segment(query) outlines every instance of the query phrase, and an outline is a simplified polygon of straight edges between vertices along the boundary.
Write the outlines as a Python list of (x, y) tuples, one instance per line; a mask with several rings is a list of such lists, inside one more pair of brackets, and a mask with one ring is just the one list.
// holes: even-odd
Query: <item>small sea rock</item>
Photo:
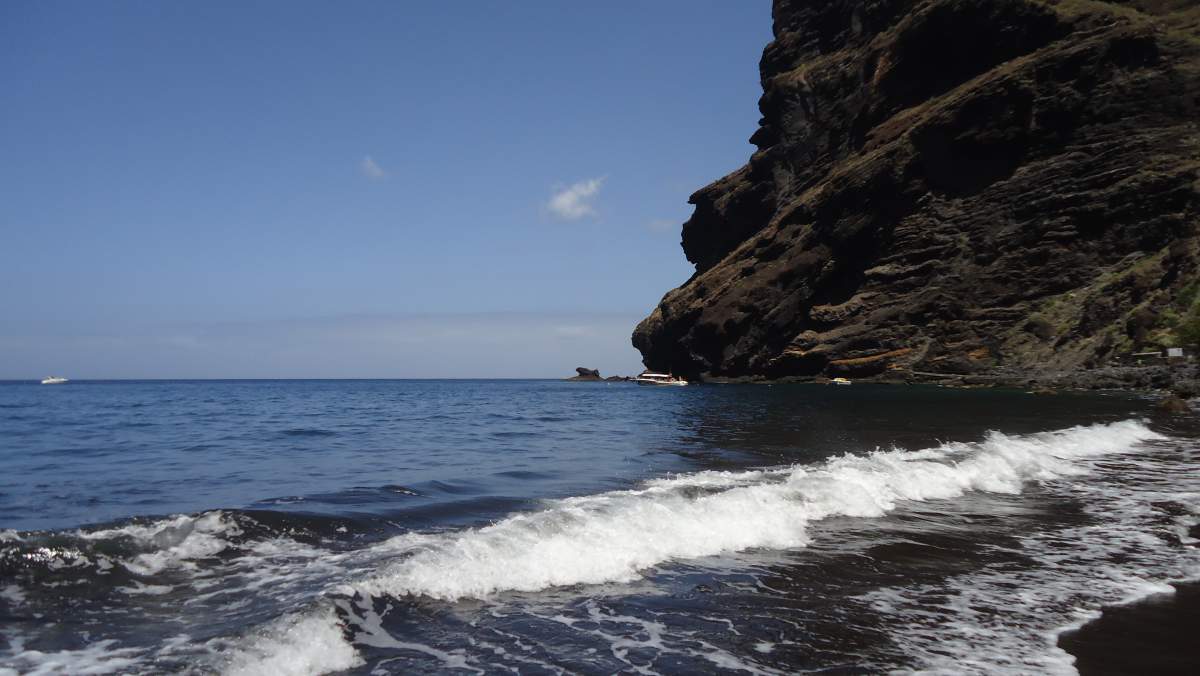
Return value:
[(598, 370), (584, 367), (576, 367), (577, 375), (569, 378), (566, 380), (575, 381), (599, 381), (603, 380)]

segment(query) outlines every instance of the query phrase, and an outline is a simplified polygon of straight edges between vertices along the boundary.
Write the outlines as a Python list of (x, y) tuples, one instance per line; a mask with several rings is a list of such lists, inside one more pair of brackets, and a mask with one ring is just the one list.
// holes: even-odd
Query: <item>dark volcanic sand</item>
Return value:
[(1200, 672), (1200, 582), (1175, 584), (1176, 593), (1156, 595), (1130, 605), (1106, 608), (1101, 617), (1077, 631), (1063, 634), (1058, 645), (1076, 657), (1076, 666), (1083, 676), (1129, 674), (1195, 674)]

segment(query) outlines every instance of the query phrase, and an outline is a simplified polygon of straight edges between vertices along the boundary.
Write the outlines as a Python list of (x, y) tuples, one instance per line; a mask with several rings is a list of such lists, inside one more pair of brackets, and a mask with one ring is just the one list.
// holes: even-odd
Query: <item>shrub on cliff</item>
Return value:
[(1194, 302), (1188, 310), (1179, 320), (1174, 332), (1180, 345), (1196, 348), (1200, 346), (1200, 303)]

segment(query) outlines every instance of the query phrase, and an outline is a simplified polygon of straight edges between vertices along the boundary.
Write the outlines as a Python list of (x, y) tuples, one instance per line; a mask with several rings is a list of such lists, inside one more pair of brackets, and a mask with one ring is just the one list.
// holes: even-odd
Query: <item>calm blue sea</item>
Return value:
[(873, 386), (739, 385), (657, 388), (618, 383), (501, 380), (363, 381), (75, 381), (62, 385), (0, 382), (0, 673), (395, 673), (428, 672), (615, 673), (774, 672), (962, 668), (951, 656), (972, 654), (980, 673), (1069, 671), (1071, 662), (1054, 638), (1104, 605), (1142, 595), (1175, 580), (1200, 576), (1200, 558), (1187, 533), (1200, 518), (1200, 465), (1194, 428), (1154, 416), (1144, 399), (1123, 395), (1032, 395), (1018, 391)]

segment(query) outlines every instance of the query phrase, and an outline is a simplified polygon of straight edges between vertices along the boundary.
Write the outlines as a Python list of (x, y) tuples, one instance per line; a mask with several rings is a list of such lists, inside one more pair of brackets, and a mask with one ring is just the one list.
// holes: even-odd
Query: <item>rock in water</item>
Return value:
[(569, 378), (566, 380), (575, 381), (598, 381), (603, 380), (600, 375), (599, 371), (594, 369), (590, 369), (583, 367), (576, 367), (577, 375)]
[(1173, 329), (1171, 317), (1187, 313), (1196, 294), (1200, 91), (1200, 11), (1189, 2), (890, 0), (774, 0), (774, 37), (761, 58), (761, 126), (750, 140), (757, 148), (747, 165), (693, 194), (694, 213), (683, 226), (683, 249), (697, 271), (684, 285), (670, 292), (633, 333), (633, 342), (651, 369), (693, 377), (873, 376), (894, 369), (970, 374), (998, 367), (1069, 370), (1103, 363)]

